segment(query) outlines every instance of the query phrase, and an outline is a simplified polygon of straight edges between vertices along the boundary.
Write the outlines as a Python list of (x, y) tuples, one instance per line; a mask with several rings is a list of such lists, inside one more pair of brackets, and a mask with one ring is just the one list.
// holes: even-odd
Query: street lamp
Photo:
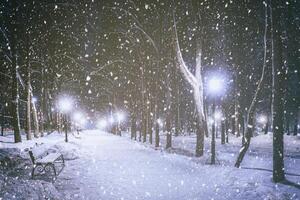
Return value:
[(71, 97), (65, 96), (63, 96), (59, 98), (58, 103), (58, 107), (59, 109), (63, 115), (64, 126), (65, 132), (65, 142), (68, 142), (68, 115), (71, 110), (72, 110), (73, 104), (73, 99)]
[(215, 152), (215, 146), (216, 126), (216, 122), (217, 118), (222, 117), (217, 113), (216, 112), (216, 98), (222, 93), (224, 86), (224, 81), (218, 77), (215, 76), (210, 78), (208, 82), (208, 91), (209, 93), (213, 98), (212, 113), (213, 111), (212, 130), (211, 149), (211, 164), (215, 164), (216, 157)]

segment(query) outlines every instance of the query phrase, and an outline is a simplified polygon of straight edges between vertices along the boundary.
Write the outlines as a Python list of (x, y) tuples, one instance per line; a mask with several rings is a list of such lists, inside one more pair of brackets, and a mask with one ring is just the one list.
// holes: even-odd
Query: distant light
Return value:
[(64, 96), (60, 98), (58, 102), (58, 106), (61, 112), (66, 113), (70, 112), (72, 109), (73, 105), (73, 101), (70, 97), (66, 96)]
[(209, 80), (208, 84), (208, 88), (209, 92), (213, 94), (217, 94), (221, 92), (223, 88), (223, 85), (224, 83), (222, 79), (216, 77), (213, 77)]
[(75, 112), (77, 113), (74, 113), (73, 118), (76, 122), (78, 122), (83, 118), (83, 114), (79, 112)]
[(125, 118), (125, 117), (124, 113), (120, 112), (119, 112), (115, 115), (117, 116), (117, 120), (120, 122), (124, 120)]
[(75, 124), (80, 127), (84, 127), (87, 123), (87, 118), (83, 116), (82, 117), (75, 121)]
[(215, 119), (217, 120), (221, 120), (222, 118), (222, 113), (220, 111), (216, 111), (214, 115)]
[(163, 122), (162, 119), (159, 118), (156, 120), (160, 127), (161, 126), (162, 127), (163, 126)]
[(211, 117), (208, 118), (208, 123), (211, 124), (213, 124), (214, 123), (214, 119)]
[(109, 119), (109, 121), (112, 125), (113, 124), (115, 120), (114, 119), (112, 115)]
[(32, 97), (32, 102), (35, 103), (37, 102), (37, 98), (36, 97)]
[(106, 120), (103, 119), (98, 121), (96, 127), (97, 125), (97, 128), (103, 129), (107, 127), (107, 125), (108, 125)]
[(260, 117), (259, 115), (258, 121), (259, 123), (264, 124), (267, 122), (267, 117), (263, 115), (261, 115)]

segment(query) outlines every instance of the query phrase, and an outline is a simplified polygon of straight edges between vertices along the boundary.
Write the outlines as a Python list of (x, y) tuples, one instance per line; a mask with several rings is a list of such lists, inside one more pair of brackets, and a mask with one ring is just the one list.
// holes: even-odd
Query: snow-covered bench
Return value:
[(37, 148), (33, 150), (29, 150), (29, 154), (32, 162), (33, 164), (32, 174), (31, 174), (33, 179), (34, 178), (35, 172), (37, 169), (39, 173), (47, 172), (51, 170), (52, 169), (53, 171), (55, 176), (57, 176), (57, 172), (55, 164), (62, 164), (62, 168), (63, 168), (65, 163), (63, 155), (59, 153), (53, 153), (41, 148)]

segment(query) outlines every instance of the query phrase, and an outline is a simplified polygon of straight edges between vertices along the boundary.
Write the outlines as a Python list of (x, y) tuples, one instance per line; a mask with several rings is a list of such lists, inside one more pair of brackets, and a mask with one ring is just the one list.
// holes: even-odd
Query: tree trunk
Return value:
[(147, 120), (146, 111), (144, 110), (142, 114), (142, 126), (143, 138), (143, 142), (144, 144), (147, 140)]
[(222, 120), (221, 123), (221, 144), (225, 144), (225, 120)]
[(156, 95), (155, 111), (155, 123), (154, 121), (155, 127), (155, 147), (159, 147), (160, 145), (160, 139), (159, 130), (160, 132), (159, 127), (160, 129), (159, 125), (160, 127), (159, 120), (159, 108), (157, 102), (158, 104), (158, 92)]
[[(166, 115), (166, 149), (171, 148), (172, 146), (172, 126), (171, 128), (172, 120), (172, 107), (173, 109), (172, 102), (171, 79), (172, 78), (168, 75), (171, 74), (170, 66), (168, 66), (168, 70), (167, 71), (168, 73), (166, 82), (167, 84), (167, 91), (168, 89), (166, 96), (166, 108), (167, 106)], [(176, 63), (174, 61), (173, 65), (174, 64)], [(174, 65), (175, 68), (176, 65)]]
[(159, 147), (160, 143), (159, 128), (160, 124), (159, 126), (159, 122), (156, 121), (155, 124), (155, 147)]
[(298, 124), (297, 115), (294, 123), (293, 134), (293, 136), (297, 136), (298, 128)]
[[(139, 128), (139, 142), (143, 141), (142, 140), (142, 130), (143, 128), (142, 123), (142, 119), (140, 119)], [(141, 118), (143, 117), (142, 115)]]
[[(26, 107), (26, 123), (25, 128), (26, 138), (27, 140), (31, 140), (32, 139), (31, 128), (31, 75), (30, 56), (30, 40), (29, 35), (27, 35), (26, 48), (26, 77), (26, 94), (27, 98)], [(27, 31), (29, 31), (28, 28)]]
[[(4, 105), (1, 110), (1, 119), (0, 117), (1, 121), (1, 136), (4, 136), (4, 132), (5, 120), (6, 122), (5, 117), (5, 109), (6, 105)], [(0, 97), (4, 99), (4, 103), (5, 101), (5, 99), (4, 98), (6, 97)]]
[(245, 118), (243, 114), (242, 119), (242, 146), (245, 142)]
[(272, 85), (272, 91), (273, 99), (272, 103), (273, 107), (272, 111), (273, 119), (273, 178), (274, 182), (279, 182), (285, 180), (284, 169), (284, 163), (283, 159), (284, 155), (284, 147), (283, 140), (284, 132), (283, 125), (284, 111), (283, 109), (284, 103), (283, 99), (285, 86), (284, 87), (285, 73), (285, 69), (282, 54), (282, 32), (281, 23), (282, 15), (284, 11), (284, 3), (280, 1), (271, 1), (272, 3), (271, 7), (272, 13), (272, 18), (271, 16), (272, 24), (272, 33), (273, 37), (272, 44), (272, 78), (273, 76)]
[(204, 124), (205, 134), (206, 137), (209, 137), (208, 124), (208, 119), (207, 108), (208, 110), (207, 106), (205, 106), (207, 103), (204, 103), (204, 113), (205, 120)]
[(199, 122), (199, 119), (197, 119), (196, 130), (196, 152), (195, 156), (198, 157), (203, 156), (204, 152), (204, 125), (203, 127), (204, 123), (205, 122)]
[(4, 136), (4, 118), (2, 118), (1, 125), (1, 136)]
[(68, 118), (66, 114), (63, 114), (63, 120), (65, 135), (65, 142), (68, 142)]
[(11, 37), (10, 45), (12, 54), (12, 106), (12, 123), (14, 131), (14, 139), (15, 143), (22, 142), (20, 130), (19, 108), (19, 94), (18, 73), (18, 69), (19, 67), (17, 61), (17, 9), (17, 3), (14, 1), (12, 1), (12, 11), (13, 9), (12, 16), (12, 20), (9, 28), (12, 36)]
[(266, 134), (264, 135), (268, 134), (269, 124), (269, 122), (267, 122), (265, 126), (264, 134)]
[(19, 109), (19, 87), (17, 75), (18, 71), (18, 67), (17, 65), (15, 56), (14, 56), (13, 60), (13, 64), (14, 70), (13, 68), (12, 89), (12, 100), (13, 98), (12, 107), (12, 123), (14, 130), (14, 137), (15, 143), (22, 142), (21, 137), (20, 128)]
[[(31, 73), (30, 64), (31, 63), (27, 62), (27, 82), (26, 86), (27, 94), (27, 101), (26, 106), (27, 104), (26, 113), (26, 134), (27, 140), (31, 140), (32, 139), (31, 128), (31, 100), (32, 102), (31, 95)], [(27, 59), (29, 59), (28, 57)]]
[(285, 126), (287, 134), (288, 135), (290, 135), (290, 118), (289, 114), (290, 113), (286, 114), (286, 128)]
[(134, 110), (133, 113), (131, 115), (131, 139), (135, 139), (136, 141), (136, 115)]
[(44, 67), (41, 71), (41, 83), (42, 81), (41, 86), (42, 86), (41, 89), (41, 98), (40, 115), (40, 127), (41, 137), (45, 136), (44, 135), (45, 125), (45, 120), (46, 106), (45, 89), (45, 74), (44, 74), (45, 72)]
[(204, 152), (204, 145), (205, 125), (204, 107), (203, 92), (202, 71), (202, 39), (200, 34), (197, 39), (196, 61), (196, 68), (195, 77), (197, 81), (198, 79), (198, 84), (196, 84), (197, 87), (195, 88), (194, 95), (195, 104), (196, 104), (197, 115), (196, 138), (196, 150), (195, 152), (197, 157), (203, 156)]
[(151, 145), (153, 142), (153, 127), (152, 118), (150, 114), (150, 110), (149, 108), (148, 119), (148, 127), (149, 141)]
[[(232, 116), (231, 121), (232, 128), (231, 131), (233, 132), (231, 132), (234, 136), (236, 132), (236, 130), (235, 117), (236, 116)], [(234, 110), (234, 112), (235, 112), (235, 111)]]
[(245, 137), (245, 141), (240, 151), (239, 155), (235, 164), (236, 165), (234, 166), (239, 168), (242, 161), (250, 145), (251, 140), (253, 133), (253, 112), (251, 113), (249, 113), (248, 120), (247, 125), (248, 123), (247, 129), (246, 127)]
[(250, 145), (251, 137), (253, 136), (254, 126), (254, 120), (255, 110), (257, 102), (257, 98), (260, 91), (262, 87), (262, 83), (263, 83), (266, 66), (267, 54), (267, 40), (268, 20), (268, 6), (266, 6), (265, 9), (265, 21), (264, 40), (264, 54), (263, 65), (260, 79), (258, 82), (257, 88), (256, 88), (254, 96), (247, 112), (246, 125), (247, 125), (246, 130), (245, 137), (245, 141), (241, 149), (235, 164), (235, 167), (240, 167), (240, 165)]
[[(237, 136), (235, 137), (240, 137), (239, 123), (239, 119), (240, 115), (239, 115), (238, 100), (238, 96), (236, 95), (235, 100), (235, 107), (234, 122), (235, 132), (233, 133)], [(237, 94), (238, 90), (237, 88), (239, 87), (236, 85), (236, 94)]]
[(172, 147), (172, 138), (171, 123), (171, 116), (170, 111), (168, 111), (166, 119), (166, 149), (167, 149)]
[(228, 118), (226, 118), (225, 121), (225, 132), (226, 138), (225, 136), (226, 143), (229, 143), (229, 137), (228, 124)]
[(180, 95), (179, 84), (179, 80), (178, 76), (180, 75), (176, 75), (176, 96), (175, 113), (175, 136), (178, 136), (180, 131)]
[[(176, 56), (179, 66), (179, 68), (184, 77), (193, 88), (194, 97), (194, 101), (196, 106), (198, 118), (200, 123), (204, 123), (203, 94), (203, 84), (201, 72), (202, 72), (202, 45), (203, 35), (199, 30), (199, 34), (196, 41), (197, 43), (196, 62), (196, 66), (195, 75), (194, 75), (190, 72), (183, 59), (182, 54), (180, 48), (179, 42), (175, 17), (175, 11), (173, 14), (174, 29), (175, 35), (175, 44)], [(196, 155), (198, 150), (199, 149), (203, 149), (199, 152), (203, 152), (204, 147), (204, 143), (201, 141), (204, 141), (204, 130), (202, 129), (201, 133), (197, 133), (196, 137), (201, 137), (196, 140), (200, 142), (196, 144)], [(197, 12), (198, 16), (197, 17), (198, 22), (201, 24), (201, 19), (200, 12)], [(203, 127), (203, 124), (201, 124), (201, 127)]]

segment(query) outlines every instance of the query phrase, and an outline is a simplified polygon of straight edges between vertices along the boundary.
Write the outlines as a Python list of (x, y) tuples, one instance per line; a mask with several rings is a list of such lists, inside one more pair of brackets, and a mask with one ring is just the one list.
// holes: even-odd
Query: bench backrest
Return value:
[(47, 156), (47, 151), (43, 148), (32, 148), (34, 149), (30, 149), (29, 152), (30, 158), (33, 164), (35, 164), (35, 161), (36, 159), (44, 157), (46, 154)]

